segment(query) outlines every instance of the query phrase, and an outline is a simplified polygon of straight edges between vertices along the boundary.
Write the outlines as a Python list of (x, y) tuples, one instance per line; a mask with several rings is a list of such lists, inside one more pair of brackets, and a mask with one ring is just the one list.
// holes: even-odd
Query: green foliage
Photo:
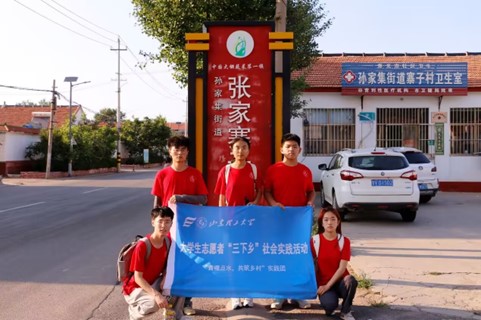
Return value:
[[(117, 136), (115, 129), (107, 127), (97, 127), (94, 125), (80, 125), (72, 127), (72, 134), (76, 143), (74, 146), (72, 157), (74, 170), (84, 170), (96, 168), (111, 167), (115, 166), (115, 159), (113, 156), (115, 152)], [(70, 153), (70, 149), (68, 131), (68, 125), (53, 130), (51, 171), (67, 171)], [(26, 151), (26, 157), (33, 160), (39, 160), (37, 170), (43, 171), (46, 167), (46, 163), (48, 143), (48, 130), (42, 130), (40, 137), (40, 142), (30, 145)]]
[(372, 287), (374, 283), (373, 282), (365, 273), (362, 273), (361, 275), (357, 277), (358, 283), (358, 288), (361, 288), (368, 289)]
[(137, 119), (124, 121), (122, 125), (122, 142), (129, 152), (129, 158), (126, 163), (133, 164), (139, 164), (143, 163), (143, 149), (149, 149), (149, 162), (161, 162), (165, 159), (166, 153), (166, 141), (171, 135), (171, 130), (166, 124), (166, 119), (160, 116), (152, 119), (146, 117), (142, 120)]
[[(72, 156), (73, 170), (82, 170), (98, 168), (112, 167), (116, 165), (115, 155), (117, 147), (117, 131), (115, 123), (109, 123), (104, 116), (116, 114), (115, 109), (102, 109), (99, 114), (94, 115), (96, 119), (104, 119), (98, 121), (72, 126), (72, 135), (75, 141)], [(163, 162), (167, 156), (166, 141), (172, 135), (164, 117), (159, 117), (152, 119), (146, 117), (142, 120), (136, 119), (123, 121), (121, 133), (122, 144), (127, 148), (129, 155), (127, 163), (143, 164), (143, 149), (149, 149), (149, 162)], [(53, 130), (52, 154), (51, 171), (67, 171), (70, 154), (68, 124)], [(26, 157), (33, 160), (38, 160), (36, 170), (45, 171), (48, 142), (48, 130), (42, 130), (40, 136), (40, 142), (30, 145), (26, 151)]]
[[(113, 108), (104, 108), (94, 115), (94, 120), (97, 124), (104, 123), (111, 125), (116, 124), (117, 122), (117, 109)], [(124, 112), (120, 112), (120, 119), (122, 120), (124, 119), (126, 115)]]
[[(132, 0), (134, 7), (134, 13), (145, 34), (159, 41), (159, 53), (141, 52), (151, 62), (161, 61), (166, 63), (174, 70), (174, 79), (182, 85), (187, 85), (188, 56), (185, 50), (185, 33), (194, 32), (201, 32), (203, 24), (207, 21), (273, 21), (276, 9), (276, 0), (171, 0)], [(286, 30), (294, 32), (294, 38), (295, 48), (292, 54), (291, 71), (308, 68), (318, 53), (316, 38), (320, 36), (330, 27), (332, 20), (327, 18), (323, 4), (318, 0), (288, 0)], [(306, 82), (301, 79), (292, 84), (292, 103), (291, 108), (293, 116), (298, 116), (300, 108), (305, 104), (300, 98), (300, 91), (294, 91)]]

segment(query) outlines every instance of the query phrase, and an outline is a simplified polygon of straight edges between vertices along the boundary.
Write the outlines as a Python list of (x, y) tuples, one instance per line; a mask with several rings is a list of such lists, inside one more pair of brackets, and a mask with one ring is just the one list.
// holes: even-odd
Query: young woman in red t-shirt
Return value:
[[(316, 267), (317, 293), (322, 307), (325, 311), (327, 315), (331, 315), (336, 309), (339, 303), (339, 299), (343, 300), (341, 307), (341, 319), (346, 320), (354, 320), (351, 311), (352, 302), (356, 292), (357, 284), (357, 280), (347, 271), (347, 264), (350, 260), (351, 254), (350, 239), (342, 235), (341, 228), (341, 219), (338, 211), (331, 207), (328, 208), (322, 208), (318, 219), (319, 235), (319, 241), (316, 249), (315, 241), (311, 238), (311, 249), (314, 259), (317, 259)], [(318, 253), (316, 257), (316, 250)]]
[[(232, 154), (234, 158), (233, 162), (223, 167), (219, 172), (215, 189), (215, 193), (219, 195), (219, 206), (232, 206), (255, 205), (259, 204), (262, 194), (261, 178), (257, 169), (254, 165), (247, 161), (250, 150), (250, 141), (244, 137), (235, 137), (230, 146)], [(242, 300), (238, 298), (231, 298), (231, 305), (233, 310), (242, 307), (254, 307), (253, 298), (246, 298)]]

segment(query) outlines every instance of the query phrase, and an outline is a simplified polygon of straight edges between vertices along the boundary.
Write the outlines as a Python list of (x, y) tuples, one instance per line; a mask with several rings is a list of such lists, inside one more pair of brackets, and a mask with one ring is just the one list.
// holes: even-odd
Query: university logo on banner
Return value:
[(233, 207), (210, 207), (178, 204), (171, 233), (173, 239), (169, 256), (166, 282), (164, 288), (166, 294), (178, 296), (203, 297), (217, 297), (286, 298), (303, 299), (315, 297), (317, 288), (313, 262), (310, 246), (310, 238), (312, 215), (312, 207), (289, 207), (284, 210), (278, 207), (253, 206)]

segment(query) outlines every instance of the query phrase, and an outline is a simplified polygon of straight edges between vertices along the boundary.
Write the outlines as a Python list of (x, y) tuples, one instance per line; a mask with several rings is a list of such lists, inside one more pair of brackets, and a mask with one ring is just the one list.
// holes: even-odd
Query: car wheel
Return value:
[(429, 202), (432, 198), (432, 196), (420, 196), (420, 203), (425, 203)]
[(401, 212), (402, 220), (405, 222), (413, 222), (415, 220), (417, 213), (417, 211), (405, 210)]
[(333, 191), (332, 196), (333, 208), (337, 210), (340, 215), (342, 221), (343, 221), (347, 220), (345, 218), (346, 214), (346, 210), (339, 207), (336, 196), (335, 191)]
[(325, 197), (323, 185), (321, 183), (320, 188), (320, 197), (321, 207), (326, 207), (330, 204), (327, 201)]

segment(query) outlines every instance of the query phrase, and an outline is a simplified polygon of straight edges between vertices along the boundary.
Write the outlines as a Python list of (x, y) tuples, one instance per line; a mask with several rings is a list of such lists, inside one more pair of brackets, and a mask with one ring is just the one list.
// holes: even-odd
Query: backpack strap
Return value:
[(320, 246), (320, 238), (319, 234), (317, 234), (312, 237), (315, 250), (316, 256), (317, 257), (318, 257)]
[(225, 167), (225, 181), (227, 187), (229, 175), (231, 167), (231, 164), (227, 164)]
[(344, 244), (344, 236), (342, 234), (338, 234), (338, 242), (340, 250), (341, 251), (343, 250)]
[(256, 182), (257, 178), (257, 166), (249, 161), (248, 162), (251, 166), (253, 173), (254, 179)]
[(169, 252), (171, 244), (171, 240), (170, 238), (166, 236), (167, 237), (164, 237), (166, 245), (167, 252)]
[[(226, 185), (228, 184), (228, 180), (231, 167), (231, 164), (227, 164), (225, 167), (225, 179)], [(247, 161), (251, 167), (253, 173), (254, 179), (255, 182), (257, 179), (257, 166), (249, 161)]]
[[(316, 255), (316, 257), (318, 257), (320, 246), (320, 236), (321, 235), (317, 234), (312, 237), (312, 238)], [(344, 236), (341, 234), (337, 234), (338, 243), (339, 245), (340, 251), (342, 251), (344, 246)]]
[(144, 242), (146, 246), (146, 253), (144, 259), (145, 264), (150, 256), (151, 252), (151, 244), (148, 238), (146, 237), (144, 237), (139, 240), (143, 242)]

